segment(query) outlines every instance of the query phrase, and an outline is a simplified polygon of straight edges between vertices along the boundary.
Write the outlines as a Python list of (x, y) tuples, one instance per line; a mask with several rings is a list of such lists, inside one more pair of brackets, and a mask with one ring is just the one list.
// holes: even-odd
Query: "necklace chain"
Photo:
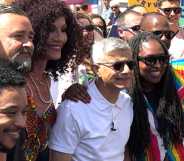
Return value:
[[(44, 103), (47, 104), (51, 104), (53, 101), (51, 97), (50, 92), (49, 93), (49, 100), (47, 100), (44, 98), (43, 97), (41, 94), (40, 90), (36, 82), (30, 74), (29, 76), (32, 82), (35, 87), (36, 90), (38, 94), (38, 98)], [(47, 88), (49, 92), (49, 86), (47, 81)], [(33, 94), (33, 93), (30, 87), (29, 86), (32, 96)]]

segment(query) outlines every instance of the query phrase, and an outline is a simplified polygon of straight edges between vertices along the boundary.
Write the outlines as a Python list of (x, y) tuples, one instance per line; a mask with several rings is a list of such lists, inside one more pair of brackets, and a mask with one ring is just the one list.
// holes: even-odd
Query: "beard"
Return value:
[(20, 49), (10, 58), (10, 60), (15, 66), (17, 70), (23, 73), (27, 73), (31, 71), (32, 62), (31, 58), (33, 51), (32, 49), (25, 47), (24, 47)]

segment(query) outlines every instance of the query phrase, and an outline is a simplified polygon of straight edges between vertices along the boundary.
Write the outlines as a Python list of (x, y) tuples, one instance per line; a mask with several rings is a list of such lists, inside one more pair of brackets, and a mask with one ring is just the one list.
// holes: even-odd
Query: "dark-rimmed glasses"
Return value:
[(135, 33), (136, 32), (140, 31), (140, 25), (136, 25), (128, 28), (132, 29)]
[(118, 9), (120, 7), (118, 6), (112, 6), (111, 9), (113, 10), (114, 9)]
[(132, 60), (128, 60), (130, 61), (119, 61), (112, 63), (97, 63), (98, 65), (102, 65), (112, 69), (115, 71), (119, 71), (120, 72), (124, 70), (124, 66), (127, 65), (131, 71), (132, 69), (133, 71), (135, 64), (136, 63)]
[(162, 10), (166, 15), (170, 15), (172, 11), (176, 14), (180, 14), (182, 10), (182, 8), (180, 7), (175, 7), (171, 8), (160, 8), (160, 10)]
[(171, 40), (177, 33), (178, 32), (168, 31), (152, 31), (152, 33), (156, 36), (161, 39), (163, 35), (168, 39)]
[(137, 33), (141, 31), (140, 29), (140, 25), (134, 25), (136, 26), (128, 27), (122, 26), (118, 26), (118, 30), (121, 30), (119, 31), (123, 30), (128, 31), (135, 35)]
[(169, 57), (169, 55), (165, 55), (163, 52), (163, 54), (155, 55), (148, 56), (146, 57), (138, 56), (138, 61), (141, 61), (145, 63), (146, 65), (151, 66), (155, 66), (156, 63), (159, 62), (161, 66), (162, 65), (168, 64), (169, 60), (170, 55)]

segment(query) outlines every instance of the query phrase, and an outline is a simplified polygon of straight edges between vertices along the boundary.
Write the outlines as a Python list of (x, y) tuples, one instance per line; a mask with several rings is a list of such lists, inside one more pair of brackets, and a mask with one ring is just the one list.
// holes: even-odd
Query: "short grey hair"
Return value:
[(92, 47), (91, 57), (92, 61), (92, 63), (100, 63), (105, 59), (103, 58), (111, 52), (117, 50), (131, 50), (131, 49), (127, 42), (124, 40), (117, 38), (111, 37), (109, 38), (105, 38), (101, 40), (94, 43)]

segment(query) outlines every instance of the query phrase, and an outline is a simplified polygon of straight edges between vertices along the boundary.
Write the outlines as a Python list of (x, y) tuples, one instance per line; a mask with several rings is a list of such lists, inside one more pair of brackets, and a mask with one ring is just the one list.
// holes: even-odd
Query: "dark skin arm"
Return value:
[(78, 101), (82, 101), (82, 102), (87, 104), (88, 103), (89, 103), (91, 99), (88, 93), (87, 92), (87, 88), (84, 86), (77, 83), (76, 84), (72, 84), (64, 93), (62, 96), (62, 101), (65, 101), (63, 100), (68, 99), (76, 102)]
[(71, 161), (72, 160), (72, 156), (69, 154), (59, 152), (52, 150), (50, 150), (49, 161)]

